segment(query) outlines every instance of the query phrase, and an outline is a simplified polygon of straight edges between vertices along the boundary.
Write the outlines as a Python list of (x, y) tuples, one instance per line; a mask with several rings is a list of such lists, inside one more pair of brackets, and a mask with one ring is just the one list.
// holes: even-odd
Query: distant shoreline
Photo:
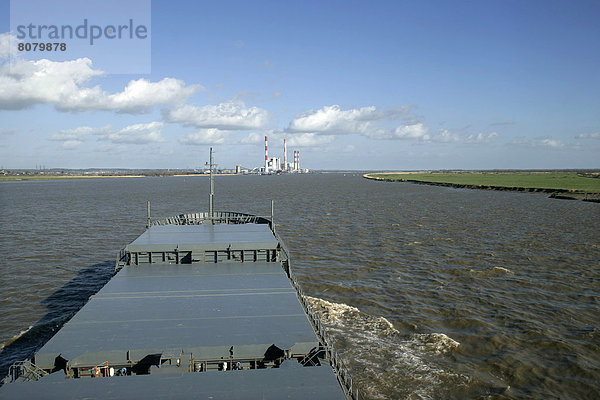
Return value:
[[(573, 172), (568, 174), (555, 172), (514, 172), (510, 173), (486, 172), (463, 172), (457, 173), (409, 172), (384, 172), (363, 174), (364, 178), (372, 180), (388, 182), (405, 182), (418, 184), (469, 189), (536, 193), (547, 193), (552, 198), (570, 200), (580, 200), (594, 202), (600, 202), (600, 178), (594, 177), (580, 176)], [(549, 187), (542, 184), (538, 185), (534, 183), (544, 183), (549, 179), (556, 179), (556, 187)], [(581, 179), (590, 181), (584, 183), (593, 183), (588, 185), (581, 185)], [(500, 177), (507, 184), (496, 184)], [(570, 188), (565, 187), (566, 182), (573, 182)], [(589, 175), (594, 176), (595, 172)]]
[[(208, 177), (210, 174), (184, 174), (162, 175), (141, 175), (136, 175), (14, 175), (0, 176), (0, 182), (13, 182), (36, 181), (62, 180), (81, 179), (119, 178), (139, 178), (162, 177), (194, 177), (198, 176), (203, 177)], [(240, 175), (238, 174), (225, 173), (223, 174), (217, 174), (214, 176), (223, 176)]]
[(7, 176), (0, 176), (0, 182), (11, 182), (34, 181), (59, 180), (82, 179), (111, 178), (143, 178), (148, 176), (142, 175), (45, 175), (19, 176), (9, 175)]

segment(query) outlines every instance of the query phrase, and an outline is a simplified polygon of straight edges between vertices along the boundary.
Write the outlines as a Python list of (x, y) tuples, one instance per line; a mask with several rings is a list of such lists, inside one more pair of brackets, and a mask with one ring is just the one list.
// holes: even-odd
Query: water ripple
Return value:
[[(364, 180), (360, 175), (323, 174), (318, 175), (219, 177), (216, 182), (217, 209), (269, 215), (271, 199), (275, 200), (277, 229), (291, 250), (293, 267), (303, 287), (321, 311), (339, 349), (368, 398), (422, 399), (451, 398), (513, 399), (522, 398), (600, 398), (600, 225), (599, 204), (548, 199), (545, 195), (479, 191)], [(0, 341), (5, 349), (21, 346), (9, 359), (30, 354), (106, 280), (117, 251), (144, 231), (146, 200), (151, 200), (153, 216), (161, 216), (206, 209), (208, 187), (206, 178), (160, 178), (0, 183), (0, 260)]]

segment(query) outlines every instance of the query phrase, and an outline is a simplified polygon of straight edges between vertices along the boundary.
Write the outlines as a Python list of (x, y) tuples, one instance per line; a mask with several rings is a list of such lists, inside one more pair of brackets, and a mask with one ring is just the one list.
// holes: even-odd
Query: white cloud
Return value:
[[(399, 107), (384, 109), (378, 109), (374, 106), (363, 107), (356, 109), (342, 110), (339, 105), (330, 105), (317, 110), (311, 110), (299, 115), (291, 121), (285, 131), (290, 137), (291, 145), (302, 146), (313, 146), (331, 143), (334, 139), (334, 135), (357, 134), (374, 139), (407, 139), (428, 140), (427, 129), (423, 124), (414, 122), (415, 116), (411, 114), (409, 107)], [(405, 119), (405, 124), (393, 129), (389, 127), (396, 119)]]
[(600, 139), (600, 132), (594, 132), (596, 133), (580, 134), (574, 137), (580, 139), (585, 139), (589, 138), (596, 139)]
[(201, 129), (192, 133), (186, 135), (180, 139), (180, 143), (191, 145), (201, 145), (220, 144), (224, 143), (228, 133), (227, 131), (223, 131), (215, 128), (211, 128), (207, 129)]
[(480, 144), (489, 143), (495, 139), (499, 135), (495, 132), (464, 135), (458, 134), (445, 129), (443, 129), (434, 134), (427, 140), (431, 142), (444, 143), (465, 143)]
[(163, 104), (182, 103), (200, 87), (196, 85), (186, 87), (183, 81), (172, 78), (165, 78), (157, 82), (150, 82), (145, 79), (131, 80), (121, 93), (108, 94), (97, 87), (90, 89), (82, 89), (56, 104), (56, 108), (62, 111), (77, 111), (94, 110), (115, 111), (119, 113), (140, 113), (147, 112), (154, 106)]
[(70, 150), (80, 147), (84, 142), (81, 140), (67, 140), (62, 143), (61, 147), (65, 149)]
[(466, 136), (455, 133), (445, 129), (441, 129), (436, 133), (431, 133), (427, 127), (422, 123), (412, 123), (414, 124), (400, 125), (393, 130), (385, 129), (378, 129), (370, 130), (365, 136), (375, 139), (386, 140), (398, 139), (403, 140), (411, 140), (423, 143), (489, 143), (498, 136), (496, 132), (487, 133), (471, 134)]
[(311, 147), (320, 146), (331, 143), (335, 137), (334, 135), (323, 135), (312, 133), (302, 133), (300, 134), (288, 135), (287, 142), (288, 146), (297, 147)]
[(9, 33), (0, 34), (0, 76), (0, 109), (19, 110), (38, 104), (53, 104), (57, 110), (74, 112), (90, 110), (114, 111), (121, 113), (139, 113), (146, 112), (156, 105), (183, 103), (188, 97), (201, 88), (199, 85), (186, 86), (183, 81), (172, 78), (165, 78), (157, 82), (151, 82), (145, 79), (131, 80), (122, 91), (110, 94), (106, 92), (99, 86), (90, 87), (84, 86), (94, 77), (103, 76), (103, 72), (93, 68), (91, 60), (87, 58), (58, 62), (43, 59), (35, 61), (16, 59), (9, 66), (7, 48), (11, 38)]
[(457, 134), (451, 132), (445, 129), (442, 129), (436, 134), (432, 136), (431, 141), (436, 142), (446, 143), (459, 142), (461, 141), (461, 137)]
[(4, 33), (0, 34), (0, 60), (4, 60), (9, 58), (10, 57), (11, 35), (8, 33)]
[(236, 100), (215, 105), (195, 106), (186, 104), (170, 110), (163, 110), (163, 117), (167, 122), (176, 123), (180, 123), (186, 126), (191, 126), (204, 129), (210, 128), (214, 128), (222, 130), (244, 130), (260, 128), (264, 126), (268, 120), (268, 111), (257, 107), (249, 107), (248, 109), (242, 101)]
[(240, 140), (240, 143), (245, 144), (253, 144), (264, 143), (264, 134), (260, 134), (255, 132), (251, 132), (245, 137)]
[(90, 135), (94, 134), (96, 135), (107, 134), (111, 132), (111, 127), (112, 126), (108, 125), (103, 127), (95, 128), (87, 126), (78, 127), (73, 129), (62, 130), (50, 136), (49, 140), (54, 141), (81, 141), (86, 138)]
[(429, 140), (428, 130), (421, 122), (416, 124), (399, 126), (394, 130), (392, 138), (405, 139), (410, 139)]
[(97, 136), (99, 141), (107, 141), (116, 144), (133, 144), (140, 145), (152, 143), (164, 142), (166, 140), (162, 137), (161, 130), (164, 124), (161, 122), (151, 122), (151, 123), (131, 125), (119, 130), (115, 130), (109, 125), (97, 128), (85, 126), (72, 129), (62, 130), (50, 136), (48, 140), (64, 142), (60, 146), (66, 149), (73, 149), (80, 146), (92, 135)]
[(555, 149), (559, 149), (567, 147), (572, 147), (559, 140), (555, 139), (551, 137), (540, 137), (542, 138), (530, 139), (522, 138), (513, 140), (510, 144), (519, 146), (528, 147), (545, 147)]
[(368, 131), (363, 135), (373, 139), (384, 140), (411, 140), (428, 141), (432, 138), (428, 133), (428, 128), (421, 123), (413, 123), (411, 124), (406, 124), (398, 126), (394, 129), (382, 128), (378, 128), (374, 127)]
[(550, 138), (545, 138), (541, 139), (535, 143), (534, 144), (541, 146), (555, 148), (561, 148), (565, 146), (566, 145), (562, 142), (558, 140)]
[(261, 134), (254, 132), (249, 133), (248, 135), (240, 140), (240, 143), (245, 144), (264, 144), (264, 137), (267, 136), (269, 141), (269, 149), (277, 149), (276, 152), (279, 152), (281, 148), (282, 150), (284, 137), (287, 140), (288, 152), (290, 148), (305, 147), (312, 147), (325, 145), (330, 143), (335, 139), (335, 135), (327, 135), (312, 133), (294, 133), (270, 130)]
[(23, 109), (37, 104), (54, 103), (58, 108), (64, 103), (77, 99), (81, 100), (86, 98), (97, 97), (100, 92), (98, 87), (90, 89), (78, 87), (84, 82), (95, 76), (101, 75), (102, 71), (96, 71), (91, 68), (91, 61), (85, 57), (76, 60), (63, 62), (55, 62), (47, 60), (29, 61), (17, 61), (9, 66), (7, 62), (0, 67), (0, 109)]
[(495, 139), (498, 135), (495, 131), (490, 133), (479, 133), (476, 135), (472, 134), (467, 136), (465, 140), (465, 142), (470, 143), (488, 143)]
[(354, 133), (365, 134), (374, 121), (384, 119), (384, 113), (380, 112), (373, 106), (358, 109), (342, 110), (339, 105), (330, 105), (317, 110), (308, 111), (298, 116), (291, 121), (287, 129), (288, 132), (311, 132), (337, 134), (347, 134)]
[[(344, 134), (358, 134), (372, 139), (385, 140), (409, 140), (424, 143), (434, 142), (443, 143), (488, 143), (497, 136), (496, 132), (473, 134), (467, 136), (457, 134), (443, 128), (436, 133), (432, 133), (424, 123), (411, 113), (410, 108), (405, 106), (379, 110), (374, 106), (365, 107), (357, 109), (342, 110), (339, 105), (330, 105), (317, 110), (312, 110), (299, 115), (290, 122), (285, 132), (294, 133), (311, 134), (301, 138), (309, 142), (313, 140), (315, 134), (339, 135)], [(402, 124), (395, 127), (393, 121), (399, 119), (404, 120)], [(328, 143), (334, 138), (326, 138)]]
[(107, 134), (100, 134), (100, 140), (107, 140), (116, 144), (143, 144), (164, 142), (166, 140), (162, 137), (161, 130), (164, 124), (161, 122), (150, 122), (152, 123), (130, 125), (118, 131), (114, 131)]

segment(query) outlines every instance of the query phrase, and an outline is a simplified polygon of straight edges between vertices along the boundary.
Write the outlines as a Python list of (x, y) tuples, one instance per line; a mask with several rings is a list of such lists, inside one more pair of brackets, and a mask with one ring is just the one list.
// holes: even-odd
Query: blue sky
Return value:
[[(217, 1), (173, 1), (151, 1), (151, 74), (103, 74), (92, 57), (58, 61), (21, 60), (19, 74), (0, 65), (0, 166), (7, 168), (61, 167), (190, 168), (203, 166), (212, 145), (220, 167), (260, 166), (264, 159), (264, 136), (268, 134), (270, 156), (283, 155), (283, 137), (288, 139), (288, 160), (295, 149), (301, 152), (301, 167), (315, 169), (389, 169), (600, 168), (600, 3), (596, 1)], [(10, 1), (0, 0), (0, 63), (6, 64), (10, 33)]]

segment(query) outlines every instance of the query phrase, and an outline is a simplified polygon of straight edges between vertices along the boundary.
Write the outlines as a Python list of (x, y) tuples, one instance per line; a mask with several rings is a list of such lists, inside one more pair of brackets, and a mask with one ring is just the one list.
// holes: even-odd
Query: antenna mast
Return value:
[(147, 228), (150, 228), (151, 224), (150, 204), (150, 200), (147, 200)]
[(210, 185), (209, 206), (209, 216), (211, 220), (211, 223), (214, 223), (213, 203), (214, 191), (214, 187), (213, 166), (213, 150), (211, 146), (210, 151)]

